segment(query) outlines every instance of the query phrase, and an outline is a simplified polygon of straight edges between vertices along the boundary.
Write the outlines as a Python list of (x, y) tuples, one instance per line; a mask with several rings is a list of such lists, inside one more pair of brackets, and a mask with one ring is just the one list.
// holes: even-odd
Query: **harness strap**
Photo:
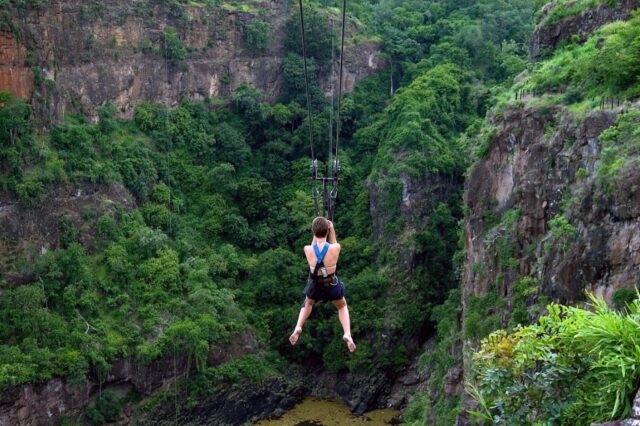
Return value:
[(313, 245), (313, 248), (317, 258), (317, 264), (322, 264), (325, 257), (328, 251), (330, 245), (327, 241), (324, 246), (321, 252), (318, 247), (317, 243)]

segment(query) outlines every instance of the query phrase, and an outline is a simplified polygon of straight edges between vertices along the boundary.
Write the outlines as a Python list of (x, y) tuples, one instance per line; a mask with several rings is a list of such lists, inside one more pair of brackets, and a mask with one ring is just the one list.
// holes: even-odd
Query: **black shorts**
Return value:
[(315, 301), (334, 301), (342, 299), (345, 294), (345, 286), (341, 279), (336, 276), (337, 284), (333, 285), (329, 284), (314, 284), (310, 277), (307, 281), (304, 292), (305, 297)]

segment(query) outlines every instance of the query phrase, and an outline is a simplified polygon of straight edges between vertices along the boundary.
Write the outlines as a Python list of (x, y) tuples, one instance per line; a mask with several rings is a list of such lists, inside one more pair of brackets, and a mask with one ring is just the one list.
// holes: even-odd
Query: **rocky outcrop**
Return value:
[[(134, 106), (143, 101), (153, 101), (173, 106), (185, 98), (196, 100), (227, 95), (242, 83), (249, 83), (262, 91), (265, 101), (274, 101), (280, 94), (282, 86), (282, 67), (285, 55), (284, 42), (287, 21), (291, 15), (288, 0), (265, 0), (235, 9), (227, 4), (212, 8), (194, 2), (179, 8), (160, 1), (138, 1), (108, 0), (92, 4), (78, 0), (51, 0), (43, 10), (12, 10), (13, 26), (20, 37), (18, 42), (11, 30), (0, 33), (0, 54), (4, 59), (0, 71), (0, 91), (8, 90), (25, 99), (31, 99), (37, 116), (44, 120), (59, 119), (66, 113), (82, 113), (95, 117), (96, 107), (112, 101), (123, 116), (130, 117)], [(349, 46), (345, 61), (345, 87), (348, 92), (363, 78), (384, 65), (378, 55), (380, 43), (366, 41)], [(269, 24), (270, 47), (266, 52), (255, 54), (245, 43), (245, 26), (258, 17)], [(163, 32), (169, 27), (174, 27), (187, 50), (187, 59), (172, 63), (162, 52), (164, 47)], [(321, 86), (328, 87), (329, 76), (325, 75)]]
[[(395, 382), (392, 387), (391, 392), (387, 400), (387, 406), (391, 408), (401, 409), (409, 405), (413, 394), (417, 391), (419, 392), (427, 390), (427, 384), (431, 368), (428, 364), (423, 362), (420, 357), (416, 357), (411, 364)], [(423, 345), (420, 351), (422, 353), (428, 353), (433, 350), (435, 343), (435, 338), (431, 338)]]
[(615, 2), (615, 6), (611, 6), (606, 3), (575, 16), (571, 16), (548, 25), (544, 24), (545, 19), (555, 7), (570, 7), (570, 3), (565, 6), (559, 6), (555, 3), (551, 3), (544, 7), (541, 19), (542, 25), (537, 27), (532, 38), (530, 51), (532, 59), (537, 59), (546, 51), (553, 51), (560, 42), (567, 40), (576, 35), (581, 42), (584, 42), (595, 30), (608, 23), (620, 20), (624, 20), (628, 19), (632, 11), (640, 6), (640, 1), (636, 0), (624, 0)]
[[(63, 378), (53, 378), (42, 384), (29, 384), (15, 387), (0, 393), (0, 426), (31, 426), (47, 424), (58, 424), (62, 416), (79, 416), (84, 408), (95, 399), (100, 391), (116, 388), (125, 393), (133, 391), (146, 396), (173, 383), (176, 379), (188, 374), (194, 367), (185, 354), (178, 354), (145, 364), (129, 359), (124, 359), (115, 363), (104, 381), (100, 383), (92, 375), (79, 385)], [(249, 331), (233, 338), (231, 342), (223, 346), (210, 348), (208, 366), (215, 366), (239, 356), (258, 353), (259, 349), (255, 335)], [(237, 399), (231, 399), (231, 404), (235, 404)], [(125, 407), (128, 411), (131, 407)]]
[(14, 270), (16, 256), (24, 256), (30, 260), (51, 250), (59, 247), (63, 222), (74, 228), (80, 243), (90, 252), (94, 246), (97, 235), (97, 220), (104, 215), (114, 216), (116, 209), (131, 210), (136, 204), (130, 192), (120, 184), (114, 183), (110, 185), (98, 185), (86, 184), (75, 186), (57, 186), (51, 189), (45, 202), (29, 208), (23, 206), (13, 194), (0, 192), (0, 253), (3, 258), (0, 262), (0, 276), (4, 276), (9, 283), (18, 284), (22, 282), (31, 282), (30, 277), (23, 277), (21, 273)]
[(0, 91), (10, 89), (13, 94), (23, 99), (29, 99), (33, 89), (34, 80), (32, 70), (24, 65), (27, 58), (27, 50), (24, 45), (18, 42), (13, 33), (6, 31), (0, 31)]
[[(540, 298), (565, 304), (577, 304), (585, 300), (585, 290), (602, 296), (610, 303), (618, 290), (637, 286), (640, 263), (640, 172), (634, 167), (622, 167), (613, 179), (614, 190), (608, 190), (598, 177), (603, 147), (599, 137), (628, 107), (602, 111), (593, 111), (583, 118), (578, 118), (561, 106), (548, 108), (511, 107), (502, 111), (501, 117), (492, 119), (496, 132), (487, 157), (478, 162), (470, 171), (465, 190), (465, 201), (469, 212), (465, 222), (465, 246), (467, 258), (462, 281), (464, 318), (470, 313), (470, 300), (492, 293), (499, 302), (490, 312), (481, 312), (485, 316), (493, 315), (501, 327), (507, 326), (517, 297), (530, 308)], [(515, 284), (525, 276), (531, 281), (534, 293), (519, 294)], [(464, 353), (469, 353), (478, 342), (467, 336)], [(541, 309), (529, 309), (529, 320), (534, 321)], [(564, 218), (561, 222), (551, 223), (554, 218)]]
[(237, 426), (245, 425), (258, 420), (280, 415), (289, 410), (307, 395), (306, 390), (301, 383), (294, 384), (283, 379), (269, 379), (260, 385), (246, 384), (242, 386), (232, 385), (214, 396), (199, 403), (196, 407), (177, 410), (171, 403), (159, 407), (143, 417), (136, 419), (135, 425), (146, 426), (171, 426), (175, 425), (192, 426), (218, 426), (222, 425)]
[[(518, 108), (505, 111), (504, 118), (500, 123), (488, 158), (480, 162), (470, 174), (464, 196), (470, 213), (465, 222), (467, 259), (463, 283), (464, 297), (483, 294), (493, 285), (497, 284), (499, 294), (508, 298), (512, 295), (512, 284), (521, 277), (532, 276), (539, 284), (540, 293), (557, 302), (574, 303), (583, 300), (585, 289), (604, 296), (610, 301), (614, 291), (637, 283), (637, 271), (640, 266), (640, 207), (637, 190), (640, 180), (640, 172), (632, 168), (623, 169), (616, 178), (616, 191), (610, 194), (603, 191), (596, 178), (602, 149), (598, 136), (615, 122), (616, 118), (623, 110), (595, 111), (579, 121), (561, 107), (546, 111)], [(575, 237), (560, 241), (550, 234), (550, 220), (563, 214), (576, 233)], [(505, 264), (495, 240), (505, 235), (512, 244), (511, 259), (518, 259), (517, 264)], [(498, 223), (510, 210), (515, 222), (511, 232)]]
[(74, 384), (63, 378), (53, 378), (42, 384), (32, 384), (16, 387), (2, 393), (0, 401), (0, 425), (28, 426), (46, 424), (57, 424), (61, 416), (77, 415), (96, 397), (99, 391), (126, 384), (129, 390), (135, 390), (147, 396), (152, 391), (173, 382), (177, 378), (183, 376), (187, 367), (187, 357), (177, 357), (160, 360), (147, 365), (138, 364), (129, 360), (123, 360), (116, 363), (102, 386), (93, 378), (89, 378), (81, 384)]
[(615, 421), (598, 424), (594, 424), (591, 426), (640, 426), (640, 391), (638, 391), (634, 400), (631, 414), (631, 418), (620, 421)]

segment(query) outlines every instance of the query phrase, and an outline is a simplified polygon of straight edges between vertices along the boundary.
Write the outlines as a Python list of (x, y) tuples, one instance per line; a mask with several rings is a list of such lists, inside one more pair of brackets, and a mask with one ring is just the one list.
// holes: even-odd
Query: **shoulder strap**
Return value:
[(320, 251), (317, 244), (313, 244), (313, 248), (317, 258), (317, 264), (321, 264), (323, 261), (328, 251), (330, 245), (327, 241), (324, 246), (322, 251)]

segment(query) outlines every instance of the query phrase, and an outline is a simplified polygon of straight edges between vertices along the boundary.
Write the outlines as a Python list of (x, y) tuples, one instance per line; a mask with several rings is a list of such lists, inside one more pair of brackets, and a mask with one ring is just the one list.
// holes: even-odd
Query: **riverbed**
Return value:
[(344, 426), (359, 425), (380, 426), (398, 424), (397, 419), (400, 413), (398, 410), (384, 409), (376, 410), (368, 412), (361, 416), (356, 416), (350, 412), (347, 406), (337, 401), (330, 401), (317, 398), (309, 397), (296, 406), (291, 410), (286, 412), (282, 417), (276, 420), (264, 420), (254, 424), (257, 426)]

